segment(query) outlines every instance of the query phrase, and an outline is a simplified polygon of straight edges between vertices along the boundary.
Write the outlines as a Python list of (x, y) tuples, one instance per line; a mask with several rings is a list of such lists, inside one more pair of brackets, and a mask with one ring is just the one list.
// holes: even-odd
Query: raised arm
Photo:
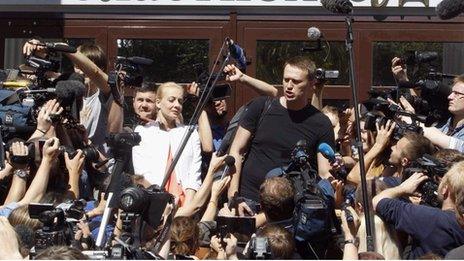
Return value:
[(24, 197), (19, 203), (22, 205), (40, 201), (40, 200), (46, 192), (47, 187), (49, 178), (50, 170), (57, 157), (59, 153), (59, 140), (55, 137), (47, 140), (44, 145), (43, 150), (43, 156), (42, 161), (32, 182)]
[(224, 71), (227, 75), (226, 80), (230, 82), (234, 82), (238, 81), (248, 86), (259, 94), (259, 95), (266, 96), (276, 97), (278, 94), (278, 90), (274, 86), (267, 83), (249, 76), (240, 71), (235, 65), (227, 65), (224, 69)]

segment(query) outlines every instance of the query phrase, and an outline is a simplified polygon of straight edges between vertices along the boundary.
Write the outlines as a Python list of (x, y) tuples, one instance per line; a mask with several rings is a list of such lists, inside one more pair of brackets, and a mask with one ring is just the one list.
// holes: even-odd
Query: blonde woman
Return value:
[[(179, 148), (182, 139), (188, 127), (180, 124), (184, 91), (183, 87), (173, 82), (166, 82), (159, 86), (157, 91), (156, 106), (158, 111), (156, 121), (144, 125), (137, 126), (134, 131), (139, 133), (141, 137), (141, 143), (133, 148), (133, 161), (135, 173), (143, 176), (147, 183), (161, 185), (162, 182), (176, 152)], [(166, 189), (177, 197), (181, 205), (185, 202), (189, 202), (193, 197), (201, 184), (201, 174), (200, 170), (201, 164), (201, 147), (198, 132), (195, 130), (189, 139), (171, 176), (166, 185)]]

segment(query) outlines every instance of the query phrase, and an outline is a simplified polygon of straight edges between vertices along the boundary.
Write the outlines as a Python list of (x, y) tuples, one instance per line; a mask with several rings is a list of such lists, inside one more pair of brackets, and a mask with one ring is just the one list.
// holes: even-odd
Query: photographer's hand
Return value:
[(224, 178), (213, 182), (211, 193), (211, 200), (217, 202), (219, 198), (224, 191), (225, 189), (228, 185), (232, 177), (228, 176)]
[(221, 243), (221, 239), (215, 235), (211, 238), (210, 242), (210, 246), (216, 253), (217, 251), (217, 255), (216, 259), (221, 260), (225, 260), (227, 259), (227, 255)]
[(37, 130), (43, 134), (47, 133), (51, 126), (52, 126), (52, 122), (49, 115), (53, 114), (60, 115), (63, 111), (63, 109), (57, 101), (56, 99), (52, 99), (47, 102), (40, 110), (37, 119)]
[(387, 189), (381, 192), (372, 199), (373, 208), (375, 212), (377, 205), (382, 199), (389, 198), (397, 198), (399, 197), (413, 195), (416, 190), (421, 183), (428, 179), (428, 177), (422, 173), (415, 173), (412, 175), (399, 186)]
[(425, 174), (416, 172), (403, 182), (399, 187), (399, 188), (403, 194), (403, 195), (407, 195), (409, 196), (414, 194), (421, 183), (428, 179), (428, 178)]
[(403, 63), (400, 58), (396, 57), (395, 56), (392, 60), (392, 62), (391, 69), (394, 77), (399, 81), (409, 81), (407, 74), (407, 72), (406, 65), (403, 65)]
[(71, 159), (70, 160), (69, 155), (66, 151), (65, 154), (65, 162), (69, 175), (68, 186), (69, 184), (69, 191), (74, 194), (75, 198), (78, 199), (79, 197), (79, 179), (82, 172), (83, 165), (85, 157), (82, 150), (77, 150), (77, 154)]
[(379, 123), (376, 123), (377, 134), (374, 145), (373, 145), (372, 149), (376, 150), (379, 153), (383, 151), (388, 145), (390, 141), (391, 136), (395, 128), (396, 124), (394, 121), (388, 120), (385, 125), (380, 126)]
[(236, 250), (237, 248), (237, 239), (233, 234), (229, 234), (229, 236), (223, 239), (226, 244), (226, 248), (225, 249), (226, 255), (228, 258), (229, 259), (238, 259), (237, 256)]
[(12, 161), (11, 157), (15, 156), (20, 157), (25, 157), (29, 155), (29, 151), (27, 146), (25, 146), (23, 142), (16, 141), (18, 142), (13, 142), (10, 149), (10, 153), (7, 153), (7, 159), (8, 161), (15, 170), (22, 169), (26, 169), (27, 167), (27, 163), (21, 163), (16, 161)]
[(58, 156), (60, 152), (59, 151), (59, 147), (60, 143), (58, 138), (54, 137), (47, 140), (46, 141), (43, 147), (43, 156), (42, 161), (53, 162)]
[(40, 41), (36, 39), (33, 39), (26, 42), (23, 47), (23, 54), (26, 56), (31, 56), (29, 55), (34, 54), (37, 56), (41, 58), (45, 58), (47, 54), (47, 50), (46, 50), (45, 46), (42, 46), (36, 45), (40, 43)]
[(187, 93), (192, 95), (197, 96), (199, 95), (199, 91), (198, 84), (195, 82), (193, 82), (186, 87), (186, 91)]

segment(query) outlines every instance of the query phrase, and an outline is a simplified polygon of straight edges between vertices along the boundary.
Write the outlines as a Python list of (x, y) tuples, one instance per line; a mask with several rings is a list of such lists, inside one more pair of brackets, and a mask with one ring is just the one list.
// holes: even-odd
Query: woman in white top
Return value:
[[(133, 148), (133, 161), (135, 174), (142, 175), (151, 184), (161, 185), (167, 170), (178, 148), (187, 128), (188, 127), (179, 123), (181, 118), (184, 91), (183, 87), (172, 82), (168, 82), (158, 86), (156, 104), (158, 111), (156, 121), (144, 125), (140, 125), (135, 128), (135, 132), (139, 133), (141, 137), (141, 143)], [(191, 200), (201, 184), (201, 147), (198, 132), (195, 130), (189, 139), (170, 178), (166, 188), (170, 192), (180, 199), (180, 205)]]

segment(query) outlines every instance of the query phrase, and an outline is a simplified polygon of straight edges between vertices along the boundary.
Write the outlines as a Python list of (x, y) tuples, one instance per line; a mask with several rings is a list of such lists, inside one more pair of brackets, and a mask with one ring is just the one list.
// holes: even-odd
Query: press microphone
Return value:
[(54, 88), (45, 88), (47, 89), (30, 90), (18, 90), (18, 94), (26, 94), (26, 95), (30, 94), (34, 94), (49, 93), (55, 93), (56, 89)]
[(340, 167), (338, 168), (340, 169), (334, 170), (332, 174), (336, 174), (337, 178), (345, 180), (347, 176), (347, 171), (343, 163), (336, 156), (334, 151), (331, 146), (326, 143), (320, 143), (318, 147), (318, 152), (322, 154), (325, 158), (329, 160), (330, 164), (336, 164)]
[(462, 0), (444, 0), (439, 4), (438, 4), (436, 8), (436, 12), (439, 18), (443, 20), (447, 20), (456, 17), (460, 14), (464, 12), (464, 1)]
[(0, 82), (0, 86), (3, 88), (22, 88), (27, 87), (31, 85), (31, 83), (27, 81), (6, 81), (4, 82)]
[(240, 69), (242, 70), (246, 70), (247, 63), (245, 53), (243, 49), (231, 39), (227, 37), (226, 41), (229, 48), (229, 51), (231, 55), (236, 61), (237, 62)]
[(307, 31), (307, 36), (309, 40), (319, 40), (324, 37), (323, 36), (322, 32), (316, 27), (309, 27)]
[(323, 7), (332, 12), (338, 14), (348, 14), (352, 12), (353, 4), (348, 0), (321, 0), (321, 3)]
[(322, 50), (321, 40), (323, 37), (323, 35), (321, 31), (316, 27), (309, 27), (307, 31), (307, 36), (310, 41), (317, 41), (317, 46), (303, 47), (301, 50), (301, 51), (306, 52), (311, 52), (318, 51)]
[(225, 165), (225, 166), (222, 171), (218, 171), (213, 175), (213, 179), (222, 179), (228, 175), (229, 174), (229, 170), (235, 163), (235, 159), (233, 156), (229, 155), (224, 159)]
[(318, 152), (322, 154), (325, 158), (329, 160), (330, 163), (335, 163), (336, 159), (335, 153), (331, 146), (326, 143), (320, 143), (318, 147)]
[(37, 43), (38, 46), (43, 46), (50, 51), (55, 51), (69, 53), (74, 53), (78, 50), (75, 47), (71, 46), (61, 43), (56, 43), (46, 42), (44, 43)]

